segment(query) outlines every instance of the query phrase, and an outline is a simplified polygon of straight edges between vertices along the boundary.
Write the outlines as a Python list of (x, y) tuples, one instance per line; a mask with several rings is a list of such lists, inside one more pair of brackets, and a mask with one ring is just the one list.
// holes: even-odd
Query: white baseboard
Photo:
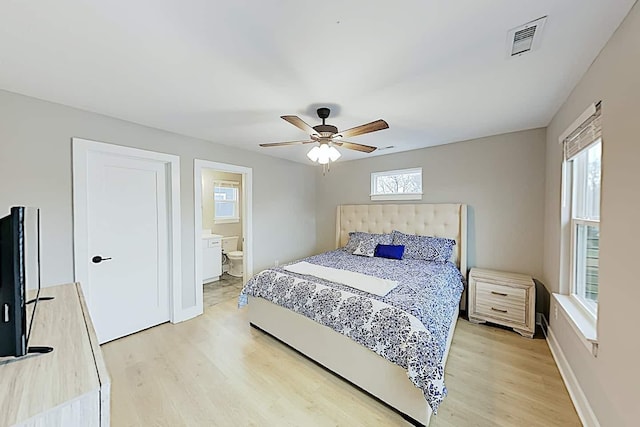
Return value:
[(575, 408), (582, 423), (586, 427), (600, 427), (598, 420), (593, 411), (584, 393), (581, 388), (573, 371), (559, 345), (551, 328), (548, 328), (547, 342), (552, 354)]
[(547, 332), (549, 328), (549, 325), (548, 321), (544, 315), (544, 314), (540, 313), (536, 313), (536, 322), (537, 326), (539, 326), (542, 331), (544, 336), (545, 336), (545, 339), (548, 339)]

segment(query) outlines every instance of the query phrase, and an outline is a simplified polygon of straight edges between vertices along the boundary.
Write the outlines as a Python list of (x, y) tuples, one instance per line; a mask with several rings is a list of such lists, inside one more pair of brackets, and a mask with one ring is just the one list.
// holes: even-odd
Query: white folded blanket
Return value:
[(352, 271), (337, 269), (309, 263), (303, 261), (283, 267), (284, 270), (300, 274), (311, 275), (323, 279), (338, 283), (380, 296), (384, 296), (399, 285), (397, 281), (380, 278)]

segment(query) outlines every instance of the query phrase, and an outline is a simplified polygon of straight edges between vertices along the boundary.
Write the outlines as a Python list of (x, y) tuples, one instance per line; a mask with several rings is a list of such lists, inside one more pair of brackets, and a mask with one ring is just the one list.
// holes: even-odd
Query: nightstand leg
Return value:
[(478, 324), (483, 324), (487, 322), (484, 320), (478, 319), (471, 317), (468, 318), (471, 323)]
[(531, 331), (515, 328), (511, 328), (516, 332), (517, 332), (524, 337), (531, 338), (535, 337), (534, 336), (534, 333), (530, 332)]

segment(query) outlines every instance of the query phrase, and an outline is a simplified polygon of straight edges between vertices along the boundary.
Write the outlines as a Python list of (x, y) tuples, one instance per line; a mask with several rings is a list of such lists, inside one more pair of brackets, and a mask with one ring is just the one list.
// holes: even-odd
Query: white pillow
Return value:
[(362, 239), (352, 254), (369, 257), (374, 257), (375, 250), (377, 243), (376, 239), (371, 238), (369, 239)]

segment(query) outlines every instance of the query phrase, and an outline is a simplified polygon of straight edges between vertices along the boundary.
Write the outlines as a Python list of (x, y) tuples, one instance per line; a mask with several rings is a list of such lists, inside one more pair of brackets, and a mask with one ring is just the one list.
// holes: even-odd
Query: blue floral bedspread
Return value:
[(451, 320), (459, 304), (463, 287), (462, 276), (454, 264), (414, 260), (394, 260), (383, 258), (352, 255), (340, 249), (303, 259), (310, 263), (367, 274), (376, 277), (398, 281), (399, 285), (383, 298), (348, 286), (309, 276), (288, 272), (279, 267), (263, 271), (246, 283), (239, 297), (239, 307), (246, 304), (248, 295), (260, 297), (301, 314), (350, 338), (405, 369), (410, 380), (423, 391), (425, 398), (435, 414), (447, 391), (444, 382), (444, 368), (441, 362), (446, 346)]

